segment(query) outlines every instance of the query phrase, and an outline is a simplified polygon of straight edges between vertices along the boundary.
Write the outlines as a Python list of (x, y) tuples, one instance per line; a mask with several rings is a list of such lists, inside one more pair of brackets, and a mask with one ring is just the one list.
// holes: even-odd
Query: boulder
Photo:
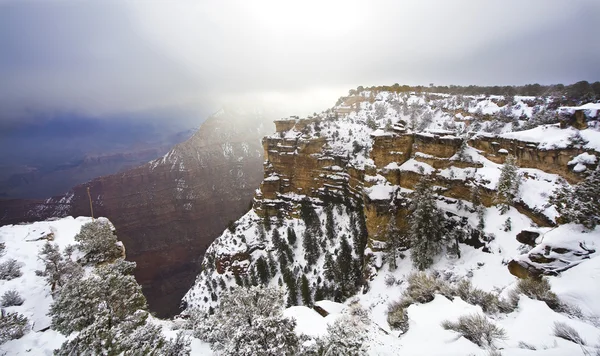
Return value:
[(540, 233), (532, 231), (523, 230), (518, 234), (517, 234), (516, 238), (520, 243), (528, 245), (534, 247), (536, 246), (536, 239), (539, 237)]

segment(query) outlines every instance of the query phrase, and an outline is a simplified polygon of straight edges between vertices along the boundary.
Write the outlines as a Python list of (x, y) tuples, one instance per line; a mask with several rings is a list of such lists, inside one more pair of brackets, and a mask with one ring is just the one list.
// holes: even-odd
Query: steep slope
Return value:
[[(477, 287), (488, 291), (505, 290), (516, 281), (505, 264), (530, 252), (514, 238), (520, 230), (535, 227), (540, 234), (549, 233), (558, 212), (548, 204), (548, 196), (562, 182), (577, 183), (597, 167), (600, 141), (597, 117), (600, 104), (591, 104), (584, 108), (550, 108), (546, 98), (518, 97), (508, 104), (502, 97), (459, 97), (450, 95), (414, 94), (368, 90), (341, 99), (336, 106), (318, 115), (302, 119), (295, 117), (275, 121), (276, 133), (262, 139), (265, 155), (265, 177), (255, 195), (253, 209), (216, 239), (207, 251), (202, 271), (184, 299), (190, 309), (210, 310), (218, 306), (219, 295), (234, 285), (264, 284), (286, 286), (289, 305), (312, 305), (313, 301), (326, 299), (342, 301), (361, 291), (367, 295), (359, 300), (382, 329), (391, 330), (385, 318), (388, 303), (399, 296), (412, 269), (410, 255), (412, 242), (404, 236), (392, 249), (391, 230), (406, 236), (415, 186), (426, 176), (433, 187), (438, 208), (444, 213), (444, 231), (449, 234), (460, 230), (461, 237), (444, 236), (447, 241), (456, 239), (460, 258), (449, 248), (435, 258), (432, 269), (442, 273), (448, 270), (454, 281), (470, 278)], [(499, 212), (497, 186), (502, 168), (509, 154), (516, 157), (520, 188), (506, 215)], [(402, 287), (387, 286), (384, 279), (389, 272)], [(570, 234), (576, 240), (593, 241), (597, 232), (583, 236)], [(395, 250), (397, 271), (390, 271), (391, 250)], [(572, 242), (567, 256), (577, 256), (581, 253)], [(444, 309), (445, 301), (439, 301), (431, 310)], [(555, 231), (568, 234), (573, 228), (562, 227)], [(410, 344), (424, 343), (420, 333)], [(456, 310), (473, 311), (453, 303)], [(448, 338), (450, 332), (442, 331), (441, 338)], [(456, 354), (461, 354), (461, 345), (456, 344)], [(431, 321), (425, 321), (423, 330), (427, 329)], [(509, 346), (516, 348), (517, 341), (513, 340)]]
[(74, 188), (64, 196), (55, 197), (41, 203), (37, 202), (8, 201), (2, 216), (2, 224), (44, 219), (49, 217), (89, 215), (90, 211), (87, 188), (93, 199), (94, 216), (106, 216), (113, 222), (127, 250), (128, 258), (138, 264), (134, 275), (143, 288), (151, 309), (159, 315), (172, 315), (178, 311), (181, 298), (193, 281), (205, 250), (231, 219), (235, 220), (247, 210), (255, 188), (262, 179), (262, 152), (260, 141), (267, 127), (265, 116), (260, 113), (228, 109), (219, 112), (210, 117), (190, 139), (176, 146), (163, 157), (122, 173), (98, 178)]

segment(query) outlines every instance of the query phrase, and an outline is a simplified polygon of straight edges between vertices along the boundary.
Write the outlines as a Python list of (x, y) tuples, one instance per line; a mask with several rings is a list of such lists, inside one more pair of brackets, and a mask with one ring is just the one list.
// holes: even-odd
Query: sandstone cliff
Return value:
[[(519, 116), (511, 121), (494, 117), (501, 110), (497, 105), (483, 106), (488, 101), (473, 97), (461, 115), (452, 114), (463, 109), (452, 96), (441, 96), (434, 100), (424, 95), (402, 95), (387, 92), (373, 93), (364, 92), (341, 100), (339, 105), (320, 114), (301, 119), (296, 117), (275, 121), (276, 132), (262, 139), (265, 159), (264, 178), (254, 198), (253, 209), (216, 240), (208, 250), (203, 269), (195, 285), (184, 298), (188, 304), (197, 307), (214, 306), (220, 291), (233, 283), (246, 285), (256, 279), (258, 260), (272, 261), (279, 255), (280, 266), (270, 262), (273, 281), (290, 280), (289, 274), (307, 277), (318, 295), (339, 287), (331, 284), (329, 256), (338, 261), (344, 243), (351, 244), (353, 258), (360, 261), (363, 277), (369, 279), (381, 268), (387, 246), (386, 228), (392, 219), (400, 230), (406, 230), (407, 202), (416, 183), (426, 174), (432, 179), (440, 205), (454, 224), (462, 224), (471, 235), (465, 242), (477, 248), (488, 245), (494, 235), (474, 228), (476, 206), (471, 202), (474, 188), (478, 191), (478, 199), (484, 207), (493, 207), (501, 168), (509, 153), (517, 158), (521, 183), (520, 193), (513, 205), (516, 216), (540, 227), (553, 226), (557, 211), (546, 204), (548, 196), (564, 180), (574, 183), (583, 179), (585, 172), (596, 167), (600, 153), (598, 131), (591, 129), (582, 130), (556, 125), (540, 125), (541, 131), (516, 131), (512, 129), (534, 119), (525, 100), (518, 99)], [(285, 248), (279, 240), (290, 240), (291, 230), (299, 238), (312, 228), (306, 220), (306, 206), (311, 206), (319, 220), (315, 242), (325, 257), (309, 263), (310, 245), (297, 243)], [(356, 109), (339, 111), (350, 102), (358, 103)], [(402, 249), (410, 248), (410, 242), (404, 239)], [(364, 241), (360, 228), (363, 223), (366, 233)], [(331, 225), (336, 227), (334, 232), (327, 231)], [(392, 203), (400, 208), (391, 209)]]

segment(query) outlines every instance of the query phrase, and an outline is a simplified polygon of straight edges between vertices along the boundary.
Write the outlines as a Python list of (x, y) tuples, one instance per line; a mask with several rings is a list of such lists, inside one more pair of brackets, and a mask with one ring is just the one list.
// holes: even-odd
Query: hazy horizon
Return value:
[(274, 1), (201, 3), (192, 1), (160, 2), (132, 1), (30, 1), (0, 0), (0, 122), (38, 120), (64, 114), (83, 117), (106, 118), (127, 116), (199, 122), (226, 103), (249, 102), (274, 107), (283, 113), (303, 115), (330, 107), (338, 97), (359, 86), (402, 84), (417, 85), (506, 85), (572, 83), (582, 80), (593, 82), (600, 79), (600, 49), (594, 36), (600, 3), (596, 1), (551, 2), (545, 1), (437, 2), (347, 1), (287, 3)]

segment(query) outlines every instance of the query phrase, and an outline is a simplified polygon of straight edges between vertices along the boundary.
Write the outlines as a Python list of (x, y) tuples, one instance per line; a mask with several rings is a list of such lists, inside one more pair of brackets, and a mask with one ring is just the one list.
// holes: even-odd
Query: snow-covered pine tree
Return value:
[(261, 284), (267, 284), (269, 280), (270, 276), (270, 271), (269, 267), (267, 263), (261, 255), (256, 262), (256, 271)]
[(4, 293), (0, 299), (0, 304), (2, 307), (19, 306), (23, 304), (24, 300), (16, 290), (9, 290)]
[(58, 288), (60, 288), (70, 280), (79, 280), (83, 274), (83, 268), (77, 263), (71, 259), (70, 254), (63, 256), (57, 244), (46, 242), (39, 253), (39, 257), (44, 264), (44, 270), (40, 270), (36, 271), (36, 275), (45, 277), (46, 281), (51, 287), (51, 291), (53, 292)]
[(433, 263), (433, 257), (441, 252), (443, 244), (444, 225), (443, 222), (444, 218), (442, 212), (438, 209), (431, 185), (429, 177), (424, 176), (416, 186), (412, 197), (411, 210), (408, 219), (409, 225), (408, 234), (408, 238), (411, 244), (411, 256), (414, 266), (422, 271)]
[(296, 244), (297, 237), (295, 232), (293, 228), (290, 225), (287, 230), (287, 236), (289, 244), (293, 246)]
[(397, 267), (397, 259), (399, 254), (399, 250), (401, 246), (402, 238), (401, 233), (396, 224), (396, 214), (397, 210), (396, 206), (392, 203), (390, 210), (390, 218), (387, 225), (386, 230), (387, 246), (387, 259), (391, 270), (395, 270)]
[[(77, 332), (76, 336), (66, 341), (56, 353), (58, 355), (85, 354), (99, 354), (116, 355), (125, 351), (130, 351), (130, 340), (126, 336), (145, 332), (136, 329), (144, 328), (148, 314), (146, 310), (146, 301), (139, 285), (131, 274), (136, 264), (119, 259), (113, 263), (106, 264), (96, 268), (94, 272), (85, 278), (69, 280), (60, 290), (50, 309), (51, 322), (52, 328), (66, 335)], [(152, 337), (139, 338), (135, 340), (137, 350), (144, 349), (153, 350), (157, 348), (167, 347), (169, 343), (164, 341), (164, 337), (153, 332)]]
[(464, 162), (470, 162), (471, 160), (471, 156), (467, 154), (468, 145), (467, 142), (468, 140), (465, 136), (461, 142), (461, 144), (456, 154), (457, 159)]
[(305, 274), (303, 274), (301, 278), (301, 294), (303, 305), (311, 307), (312, 305), (312, 293), (311, 291), (309, 282)]
[[(215, 314), (206, 318), (198, 317), (193, 317), (196, 322), (194, 330), (196, 336), (211, 343), (213, 349), (221, 355), (259, 356), (296, 355), (299, 348), (298, 338), (294, 331), (296, 321), (284, 317), (282, 313), (284, 308), (283, 300), (285, 294), (283, 290), (278, 288), (262, 286), (258, 287), (244, 288), (237, 287), (229, 292), (223, 294), (220, 300), (220, 305)], [(200, 312), (192, 310), (192, 314)]]
[(97, 219), (82, 226), (80, 232), (75, 236), (75, 240), (79, 243), (79, 248), (85, 255), (84, 259), (86, 263), (92, 263), (96, 264), (114, 260), (118, 258), (122, 255), (123, 249), (118, 243), (116, 236), (113, 232), (110, 223), (106, 220)]
[(553, 194), (549, 199), (549, 203), (555, 205), (560, 215), (558, 223), (567, 223), (571, 222), (581, 224), (591, 230), (600, 224), (600, 165), (584, 180), (573, 186), (569, 186), (564, 182)]
[(293, 306), (298, 305), (298, 295), (297, 280), (294, 274), (289, 268), (285, 268), (282, 272), (283, 281), (286, 285), (287, 289), (287, 306)]
[(503, 224), (503, 229), (506, 233), (507, 232), (512, 230), (512, 222), (510, 217), (508, 217), (505, 221), (504, 226)]
[(326, 218), (326, 237), (328, 241), (333, 241), (335, 233), (334, 219), (333, 210), (334, 205), (331, 201), (325, 206)]
[(334, 323), (329, 325), (327, 329), (328, 333), (323, 340), (319, 340), (320, 348), (318, 355), (337, 356), (351, 355), (360, 356), (367, 354), (367, 336), (366, 336), (368, 321), (363, 318), (356, 315), (352, 315), (352, 310), (350, 312), (339, 317)]
[(0, 280), (11, 280), (22, 276), (21, 268), (21, 264), (17, 260), (13, 259), (8, 259), (0, 264)]
[(28, 318), (18, 313), (8, 313), (3, 308), (0, 312), (0, 345), (10, 340), (18, 339), (22, 337), (29, 328)]
[(497, 187), (497, 192), (496, 201), (499, 205), (501, 214), (505, 214), (509, 209), (511, 205), (517, 197), (520, 185), (520, 180), (516, 159), (513, 155), (508, 155), (502, 168)]

